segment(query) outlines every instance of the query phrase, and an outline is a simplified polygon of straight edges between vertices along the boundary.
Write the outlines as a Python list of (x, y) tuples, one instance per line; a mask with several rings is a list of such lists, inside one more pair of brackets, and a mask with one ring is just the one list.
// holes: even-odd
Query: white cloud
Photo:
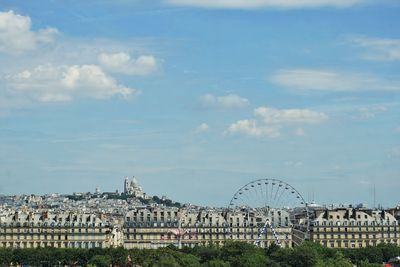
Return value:
[(395, 147), (388, 149), (386, 152), (388, 158), (391, 159), (400, 159), (400, 147)]
[(370, 186), (372, 183), (369, 181), (364, 180), (360, 180), (359, 182), (358, 180), (359, 184), (366, 186)]
[(275, 138), (280, 136), (280, 132), (278, 127), (274, 127), (258, 126), (256, 120), (238, 120), (238, 121), (230, 125), (228, 129), (226, 131), (227, 134), (242, 134), (251, 136), (256, 137), (266, 137)]
[(400, 91), (400, 81), (387, 81), (370, 75), (362, 74), (346, 73), (331, 71), (327, 71), (312, 69), (284, 69), (276, 71), (270, 78), (270, 81), (278, 85), (292, 90), (313, 91), (335, 91), (339, 92), (344, 91), (366, 91), (370, 90), (385, 91)]
[(267, 124), (276, 124), (299, 123), (320, 123), (328, 119), (328, 116), (322, 112), (318, 112), (307, 109), (278, 109), (267, 107), (260, 107), (255, 109), (254, 114), (259, 117)]
[[(225, 132), (229, 134), (242, 134), (257, 137), (266, 137), (275, 138), (281, 136), (281, 130), (290, 127), (306, 124), (317, 124), (325, 121), (329, 118), (325, 113), (313, 111), (308, 109), (280, 109), (265, 107), (259, 107), (254, 110), (254, 114), (255, 118), (242, 120), (238, 120), (237, 122), (231, 124)], [(293, 133), (298, 136), (303, 136), (305, 135), (304, 131), (300, 126)]]
[(296, 136), (305, 136), (305, 132), (303, 128), (300, 127), (296, 129), (294, 133)]
[(290, 167), (302, 167), (304, 165), (302, 161), (285, 161), (284, 164), (285, 166)]
[(100, 64), (105, 68), (113, 72), (121, 73), (131, 75), (146, 75), (151, 73), (157, 70), (157, 62), (154, 56), (148, 55), (142, 55), (135, 59), (130, 57), (130, 55), (126, 53), (121, 52), (119, 53), (103, 53), (99, 55), (98, 59)]
[(357, 108), (356, 110), (358, 114), (356, 117), (356, 118), (363, 119), (368, 119), (373, 118), (377, 115), (385, 112), (389, 109), (386, 106), (382, 105), (373, 105), (371, 106), (366, 106)]
[(7, 86), (11, 89), (11, 93), (25, 96), (37, 101), (44, 102), (60, 102), (69, 101), (78, 97), (87, 97), (101, 99), (108, 98), (115, 95), (119, 95), (126, 97), (130, 95), (134, 95), (139, 93), (139, 91), (119, 84), (111, 77), (104, 72), (99, 66), (93, 65), (65, 65), (61, 66), (45, 65), (40, 65), (30, 70), (27, 70), (14, 74), (6, 76), (4, 80)]
[(201, 97), (201, 102), (204, 108), (226, 109), (230, 109), (243, 108), (249, 105), (249, 100), (247, 99), (234, 94), (229, 94), (225, 96), (215, 96), (211, 94), (206, 94)]
[(198, 133), (203, 133), (208, 131), (209, 129), (209, 125), (206, 123), (202, 123), (196, 128), (195, 132)]
[(297, 8), (313, 8), (324, 7), (345, 8), (353, 6), (359, 4), (366, 3), (368, 0), (164, 0), (169, 4), (185, 6), (190, 6), (203, 8), (218, 9), (249, 9), (272, 8), (290, 9)]
[(30, 17), (16, 14), (12, 10), (7, 12), (0, 12), (0, 51), (9, 54), (16, 54), (35, 49), (39, 44), (51, 43), (54, 39), (54, 37), (58, 32), (55, 28), (51, 28), (41, 29), (37, 31), (31, 31), (31, 21)]
[(381, 38), (365, 37), (357, 37), (350, 40), (356, 46), (365, 48), (367, 50), (363, 56), (364, 59), (376, 61), (395, 61), (400, 60), (400, 39)]

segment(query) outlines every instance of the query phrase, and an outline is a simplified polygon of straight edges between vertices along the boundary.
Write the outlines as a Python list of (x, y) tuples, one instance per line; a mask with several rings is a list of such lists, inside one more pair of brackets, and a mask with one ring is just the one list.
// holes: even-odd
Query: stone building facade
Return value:
[(318, 242), (324, 246), (332, 248), (357, 248), (371, 246), (375, 246), (381, 243), (390, 243), (400, 245), (399, 230), (399, 223), (391, 213), (384, 210), (358, 209), (351, 208), (338, 208), (334, 209), (318, 209), (314, 210), (314, 219), (312, 222), (310, 237), (314, 242)]
[(93, 248), (97, 247), (102, 248), (113, 246), (116, 241), (112, 238), (117, 234), (117, 230), (103, 217), (92, 214), (84, 214), (65, 212), (32, 212), (11, 211), (0, 214), (0, 247), (23, 248), (52, 247), (59, 248)]
[[(182, 208), (159, 206), (135, 206), (122, 215), (115, 215), (93, 214), (80, 212), (45, 210), (40, 212), (16, 210), (6, 210), (0, 211), (0, 247), (23, 248), (49, 247), (62, 248), (99, 248), (118, 247), (122, 246), (128, 249), (135, 248), (155, 248), (164, 247), (172, 244), (180, 247), (212, 244), (222, 245), (229, 240), (257, 243), (262, 247), (266, 247), (276, 242), (283, 247), (291, 247), (297, 244), (306, 237), (298, 236), (296, 227), (292, 224), (294, 215), (282, 210), (272, 210), (268, 218), (253, 210), (238, 209), (232, 210), (213, 208), (187, 207)], [(327, 209), (323, 208), (313, 208), (309, 239), (330, 248), (355, 248), (371, 246), (375, 246), (381, 243), (390, 243), (400, 245), (399, 232), (398, 209), (382, 211), (364, 209), (344, 208)]]
[(238, 240), (251, 243), (255, 243), (259, 238), (261, 241), (260, 245), (264, 247), (269, 245), (274, 242), (278, 242), (284, 247), (288, 247), (292, 246), (291, 224), (281, 225), (274, 227), (268, 227), (264, 233), (259, 232), (264, 226), (266, 218), (254, 213), (250, 213), (239, 210), (227, 212), (223, 209), (185, 209), (158, 207), (153, 208), (139, 208), (131, 211), (126, 214), (123, 228), (124, 234), (124, 246), (127, 248), (155, 248), (167, 246), (170, 244), (181, 246), (189, 246), (204, 245), (212, 243), (217, 245), (221, 245), (228, 240)]

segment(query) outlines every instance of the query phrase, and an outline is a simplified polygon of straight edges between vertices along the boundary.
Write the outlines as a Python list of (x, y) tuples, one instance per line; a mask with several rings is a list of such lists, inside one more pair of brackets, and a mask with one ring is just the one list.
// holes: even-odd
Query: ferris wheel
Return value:
[(309, 230), (309, 213), (307, 203), (298, 191), (286, 182), (276, 179), (260, 179), (249, 182), (238, 190), (233, 196), (229, 205), (229, 211), (233, 214), (238, 213), (247, 214), (247, 219), (253, 223), (245, 223), (244, 226), (249, 227), (257, 228), (257, 236), (253, 242), (259, 246), (266, 246), (272, 242), (266, 242), (266, 239), (272, 240), (279, 246), (288, 246), (297, 245), (308, 238)]

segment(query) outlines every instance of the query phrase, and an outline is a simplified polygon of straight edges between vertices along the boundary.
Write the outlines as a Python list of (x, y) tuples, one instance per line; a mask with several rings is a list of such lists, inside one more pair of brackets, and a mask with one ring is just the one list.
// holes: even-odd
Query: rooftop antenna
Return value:
[(373, 208), (376, 209), (376, 185), (374, 182), (373, 189)]

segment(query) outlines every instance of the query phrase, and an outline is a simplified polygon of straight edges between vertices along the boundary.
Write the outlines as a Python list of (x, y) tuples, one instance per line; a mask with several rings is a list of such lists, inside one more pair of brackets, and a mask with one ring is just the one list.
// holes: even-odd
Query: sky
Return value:
[(399, 203), (400, 169), (400, 2), (395, 0), (136, 0), (38, 1), (2, 0), (0, 4), (0, 194), (29, 194), (93, 192), (97, 186), (103, 191), (122, 191), (124, 176), (135, 176), (148, 194), (166, 196), (180, 202), (226, 207), (235, 191), (251, 180), (266, 178), (281, 179), (296, 188), (306, 200), (324, 204), (351, 204), (364, 203), (373, 207), (375, 187), (376, 202), (388, 208)]

